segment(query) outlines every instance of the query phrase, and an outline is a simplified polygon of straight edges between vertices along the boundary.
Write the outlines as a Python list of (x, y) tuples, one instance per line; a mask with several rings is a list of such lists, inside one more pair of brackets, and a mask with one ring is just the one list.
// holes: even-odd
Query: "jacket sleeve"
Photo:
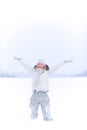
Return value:
[(33, 71), (34, 71), (32, 67), (25, 63), (24, 61), (20, 60), (20, 64), (21, 62), (22, 66), (25, 66), (23, 67), (31, 73), (33, 73)]
[(61, 63), (56, 65), (56, 66), (50, 68), (49, 70), (49, 74), (50, 74), (56, 71), (64, 65), (64, 61), (62, 62)]

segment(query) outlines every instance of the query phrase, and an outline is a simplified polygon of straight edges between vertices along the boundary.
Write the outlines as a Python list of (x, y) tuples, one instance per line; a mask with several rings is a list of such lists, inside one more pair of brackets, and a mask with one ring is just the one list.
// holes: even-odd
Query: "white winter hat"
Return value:
[(40, 63), (46, 64), (45, 63), (43, 59), (42, 59), (38, 59), (37, 64)]

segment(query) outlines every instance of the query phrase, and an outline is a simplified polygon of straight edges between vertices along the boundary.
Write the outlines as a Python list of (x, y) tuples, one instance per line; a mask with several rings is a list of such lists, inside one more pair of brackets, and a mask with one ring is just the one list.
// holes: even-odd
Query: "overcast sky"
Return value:
[(74, 59), (74, 62), (67, 65), (66, 65), (59, 70), (60, 73), (78, 73), (87, 70), (87, 57), (86, 59), (87, 53), (87, 6), (86, 8), (87, 3), (86, 0), (72, 0), (74, 1), (66, 0), (43, 0), (45, 1), (37, 0), (14, 0), (16, 1), (8, 0), (1, 0), (0, 3), (0, 71), (17, 72), (26, 71), (22, 67), (18, 62), (13, 60), (14, 56), (18, 57), (22, 57), (24, 61), (25, 61), (32, 66), (37, 63), (37, 59), (44, 59), (47, 64), (49, 64), (49, 66), (53, 66), (59, 63), (64, 60)]

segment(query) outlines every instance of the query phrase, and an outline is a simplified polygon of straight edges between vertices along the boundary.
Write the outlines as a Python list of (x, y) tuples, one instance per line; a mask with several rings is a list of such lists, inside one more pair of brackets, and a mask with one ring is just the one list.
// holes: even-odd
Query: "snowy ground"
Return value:
[(31, 120), (30, 117), (29, 98), (30, 99), (32, 93), (31, 89), (32, 79), (26, 78), (0, 78), (0, 130), (4, 130), (8, 129), (9, 130), (40, 130), (38, 129), (45, 130), (47, 129), (52, 130), (87, 130), (87, 78), (54, 78), (50, 79), (49, 83), (51, 84), (49, 86), (50, 90), (49, 94), (50, 100), (51, 110), (51, 114), (54, 120), (55, 121), (47, 122), (43, 121), (42, 112), (41, 114), (41, 109), (39, 109), (39, 114), (38, 119), (34, 120)]

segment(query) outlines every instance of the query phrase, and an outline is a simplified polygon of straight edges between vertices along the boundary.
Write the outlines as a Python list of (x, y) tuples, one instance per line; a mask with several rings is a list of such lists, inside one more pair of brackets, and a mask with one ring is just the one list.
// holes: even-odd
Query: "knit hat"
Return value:
[(45, 63), (43, 59), (42, 59), (38, 59), (37, 64), (40, 63), (46, 64)]

